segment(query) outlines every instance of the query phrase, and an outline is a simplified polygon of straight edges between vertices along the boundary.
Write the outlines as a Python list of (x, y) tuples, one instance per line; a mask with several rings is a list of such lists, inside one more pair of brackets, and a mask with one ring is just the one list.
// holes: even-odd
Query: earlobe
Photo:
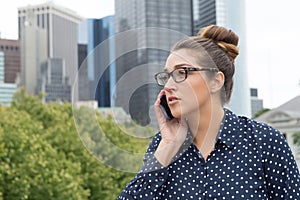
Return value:
[(211, 90), (211, 92), (215, 93), (216, 92), (220, 91), (224, 84), (225, 78), (224, 74), (223, 73), (219, 71), (216, 75), (212, 81)]

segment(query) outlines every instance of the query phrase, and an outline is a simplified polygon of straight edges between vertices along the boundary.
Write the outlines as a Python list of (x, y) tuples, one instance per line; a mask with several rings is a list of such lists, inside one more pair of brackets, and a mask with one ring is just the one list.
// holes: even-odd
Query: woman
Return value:
[[(230, 100), (233, 85), (234, 63), (235, 59), (238, 54), (238, 36), (233, 32), (222, 27), (212, 25), (202, 29), (197, 36), (191, 37), (175, 44), (166, 62), (165, 71), (155, 75), (158, 84), (165, 87), (159, 94), (155, 103), (155, 112), (161, 130), (153, 139), (146, 153), (143, 167), (133, 180), (123, 190), (118, 199), (268, 199), (300, 199), (300, 176), (296, 163), (285, 139), (279, 131), (265, 124), (259, 123), (245, 117), (238, 116), (222, 106)], [(171, 120), (167, 120), (161, 109), (160, 104), (164, 95), (166, 95), (167, 102), (173, 116)]]

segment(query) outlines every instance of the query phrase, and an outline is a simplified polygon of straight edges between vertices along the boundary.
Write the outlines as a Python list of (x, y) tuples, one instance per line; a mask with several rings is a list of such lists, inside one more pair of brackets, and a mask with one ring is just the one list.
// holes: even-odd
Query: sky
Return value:
[(258, 88), (258, 94), (264, 101), (264, 106), (270, 108), (276, 107), (299, 95), (300, 95), (300, 65), (299, 61), (300, 55), (300, 24), (298, 19), (300, 18), (300, 1), (296, 0), (246, 0), (246, 7), (247, 11), (246, 15), (247, 19), (247, 64), (249, 75), (249, 86)]
[[(246, 4), (246, 33), (247, 39), (246, 43), (247, 47), (247, 52), (239, 52), (246, 53), (247, 61), (249, 87), (258, 88), (258, 97), (264, 101), (264, 107), (269, 108), (273, 108), (277, 107), (300, 94), (300, 65), (299, 61), (300, 55), (300, 24), (298, 20), (300, 17), (300, 0), (245, 0)], [(44, 0), (6, 0), (0, 8), (0, 30), (2, 38), (11, 39), (17, 39), (18, 31), (18, 7), (30, 5), (34, 5), (47, 2)], [(114, 0), (52, 0), (55, 4), (63, 6), (74, 11), (84, 18), (100, 18), (105, 16), (114, 14)]]
[(65, 7), (74, 11), (81, 16), (85, 18), (99, 18), (114, 14), (114, 0), (56, 0), (3, 0), (2, 4), (0, 7), (0, 30), (2, 38), (13, 39), (17, 39), (18, 35), (18, 7), (24, 7), (30, 5), (36, 5), (48, 2), (52, 2), (57, 5)]

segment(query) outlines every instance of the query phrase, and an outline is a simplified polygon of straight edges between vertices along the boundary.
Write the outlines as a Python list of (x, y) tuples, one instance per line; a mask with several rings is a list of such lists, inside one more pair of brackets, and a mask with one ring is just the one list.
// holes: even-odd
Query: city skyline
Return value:
[[(288, 0), (283, 4), (269, 0), (260, 1), (256, 0), (246, 1), (247, 27), (247, 60), (249, 79), (249, 86), (253, 88), (258, 88), (258, 97), (264, 100), (264, 107), (271, 108), (277, 107), (294, 97), (300, 94), (299, 79), (300, 81), (300, 69), (297, 65), (297, 51), (300, 41), (297, 41), (297, 37), (300, 33), (300, 25), (297, 25), (297, 19), (299, 4), (296, 0)], [(17, 14), (17, 8), (30, 4), (33, 5), (48, 2), (44, 0), (22, 1), (14, 0), (16, 1), (8, 1), (5, 7), (0, 8), (0, 30), (2, 39), (17, 39)], [(114, 1), (110, 1), (98, 0), (90, 1), (82, 7), (82, 2), (78, 1), (73, 1), (63, 0), (61, 1), (51, 1), (57, 4), (73, 10), (84, 18), (100, 18), (114, 14)]]

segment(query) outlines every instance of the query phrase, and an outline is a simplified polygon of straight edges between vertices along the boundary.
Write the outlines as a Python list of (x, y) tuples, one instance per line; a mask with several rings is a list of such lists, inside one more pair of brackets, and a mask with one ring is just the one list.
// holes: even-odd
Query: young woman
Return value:
[[(236, 57), (239, 53), (238, 48), (238, 36), (233, 32), (223, 27), (212, 25), (202, 29), (199, 34), (179, 42), (173, 47), (167, 60), (165, 70), (155, 76), (158, 84), (165, 87), (158, 95), (155, 105), (156, 116), (161, 130), (153, 139), (145, 155), (144, 165), (141, 170), (122, 192), (117, 199), (261, 199), (300, 199), (300, 176), (295, 160), (285, 139), (279, 131), (265, 124), (259, 123), (245, 117), (238, 116), (223, 106), (230, 100), (233, 85), (234, 63)], [(172, 119), (167, 119), (163, 113), (160, 104), (164, 94), (172, 114)]]

